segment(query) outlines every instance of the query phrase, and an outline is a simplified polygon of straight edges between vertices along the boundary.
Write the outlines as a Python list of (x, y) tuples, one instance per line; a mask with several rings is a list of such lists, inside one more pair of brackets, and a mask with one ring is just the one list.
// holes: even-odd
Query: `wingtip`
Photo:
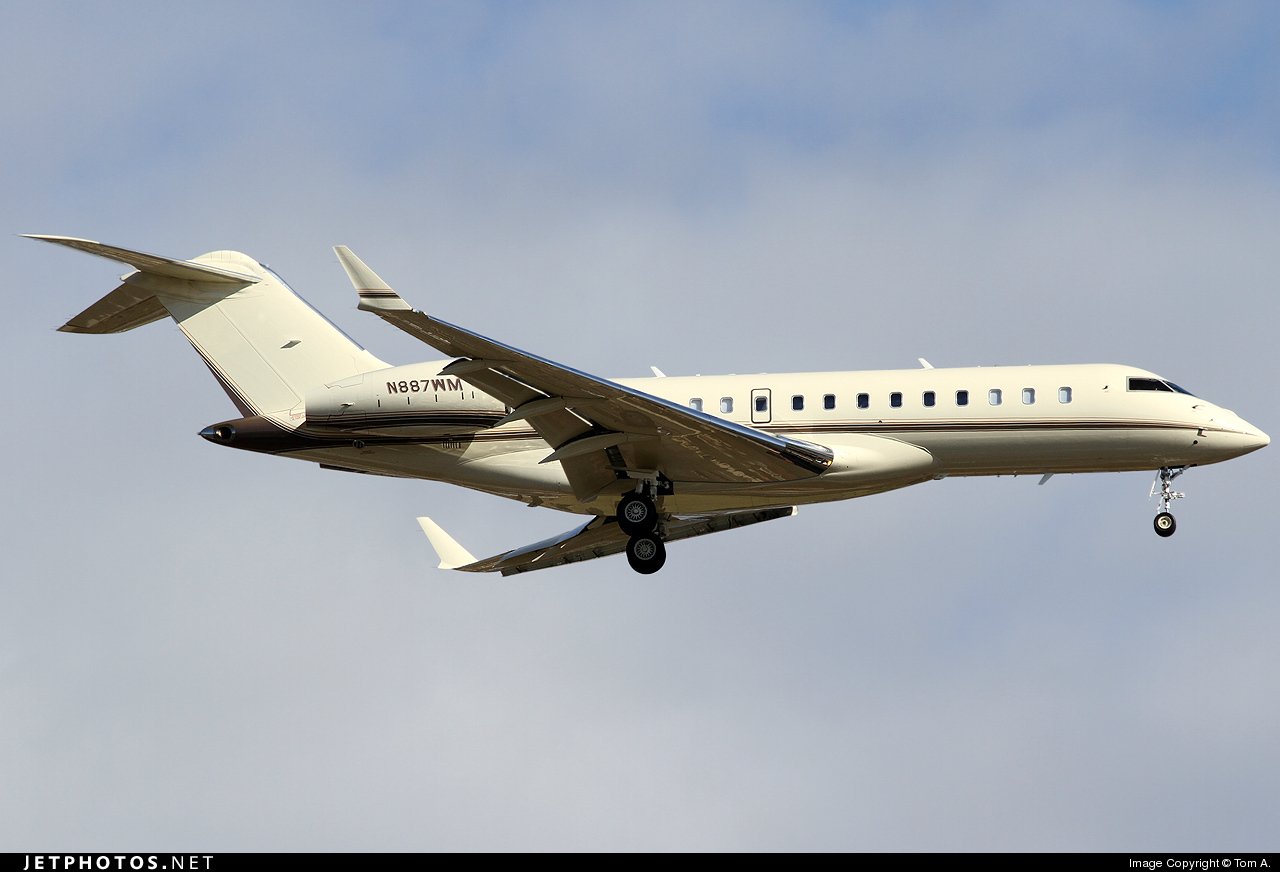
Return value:
[(97, 245), (102, 244), (94, 240), (90, 240), (82, 238), (70, 236), (49, 234), (39, 234), (23, 233), (18, 235), (20, 237), (61, 244), (72, 243), (77, 243)]
[(440, 560), (438, 568), (443, 569), (457, 569), (475, 563), (477, 559), (429, 517), (418, 517), (417, 521)]
[(393, 310), (407, 310), (412, 308), (384, 280), (345, 245), (336, 245), (333, 249), (359, 297), (359, 308), (366, 311)]
[(362, 292), (367, 290), (390, 291), (390, 286), (345, 245), (336, 245), (333, 249), (343, 267), (356, 290)]

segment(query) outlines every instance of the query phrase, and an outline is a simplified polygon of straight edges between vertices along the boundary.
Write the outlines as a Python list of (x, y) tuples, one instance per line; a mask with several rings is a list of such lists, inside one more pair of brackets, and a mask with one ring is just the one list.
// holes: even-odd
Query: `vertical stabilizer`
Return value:
[(59, 328), (66, 332), (93, 333), (123, 332), (170, 315), (243, 414), (301, 419), (306, 391), (360, 373), (382, 368), (388, 365), (366, 351), (294, 293), (276, 273), (244, 254), (232, 251), (214, 251), (185, 262), (69, 237), (36, 236), (40, 239), (132, 265), (136, 271), (121, 278), (123, 284)]

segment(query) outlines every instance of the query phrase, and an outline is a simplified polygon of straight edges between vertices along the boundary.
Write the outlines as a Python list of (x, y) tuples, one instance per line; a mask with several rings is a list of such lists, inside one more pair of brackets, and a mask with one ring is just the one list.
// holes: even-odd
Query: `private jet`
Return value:
[(1150, 371), (1114, 364), (935, 368), (921, 358), (919, 369), (680, 377), (604, 379), (480, 335), (415, 309), (344, 245), (334, 249), (358, 296), (358, 305), (446, 356), (442, 359), (394, 367), (374, 356), (308, 305), (273, 270), (243, 253), (219, 250), (183, 261), (66, 236), (29, 235), (131, 266), (116, 288), (58, 329), (69, 333), (116, 334), (171, 316), (240, 412), (238, 417), (205, 427), (199, 435), (219, 445), (311, 461), (324, 469), (445, 482), (590, 518), (558, 537), (478, 560), (429, 517), (417, 519), (445, 569), (511, 575), (625, 552), (632, 569), (647, 575), (662, 568), (671, 542), (790, 516), (802, 505), (861, 497), (951, 476), (1039, 475), (1042, 484), (1054, 474), (1156, 470), (1151, 496), (1159, 498), (1154, 531), (1164, 538), (1175, 532), (1173, 481), (1189, 468), (1233, 459), (1268, 445), (1270, 437), (1235, 414)]

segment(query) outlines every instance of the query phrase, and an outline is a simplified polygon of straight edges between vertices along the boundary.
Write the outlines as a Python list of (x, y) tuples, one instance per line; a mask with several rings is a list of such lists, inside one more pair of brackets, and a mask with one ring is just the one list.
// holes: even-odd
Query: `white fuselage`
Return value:
[(217, 251), (183, 261), (73, 237), (39, 236), (43, 240), (134, 266), (116, 288), (58, 328), (69, 333), (119, 334), (170, 315), (243, 415), (200, 430), (202, 438), (226, 446), (313, 461), (328, 469), (440, 481), (595, 518), (564, 535), (478, 561), (427, 516), (418, 522), (441, 556), (441, 566), (471, 572), (520, 573), (625, 552), (632, 568), (647, 575), (663, 567), (667, 543), (789, 516), (797, 505), (863, 496), (949, 476), (1157, 470), (1161, 509), (1152, 524), (1162, 538), (1174, 533), (1172, 480), (1188, 467), (1231, 459), (1269, 444), (1268, 436), (1236, 416), (1143, 369), (1112, 365), (996, 367), (910, 370), (603, 379), (498, 341), (415, 309), (346, 246), (334, 249), (359, 298), (359, 307), (449, 357), (392, 368), (349, 338), (298, 297), (275, 272), (241, 252)]
[(524, 572), (621, 553), (638, 573), (655, 573), (666, 561), (665, 543), (786, 517), (797, 505), (863, 496), (949, 476), (1157, 470), (1161, 509), (1152, 524), (1162, 538), (1175, 530), (1171, 481), (1187, 467), (1224, 461), (1268, 445), (1269, 437), (1242, 419), (1147, 371), (1116, 365), (995, 367), (911, 370), (603, 379), (506, 344), (415, 309), (346, 246), (334, 250), (359, 299), (359, 307), (449, 357), (392, 368), (363, 348), (299, 298), (274, 271), (239, 251), (217, 251), (183, 261), (79, 238), (47, 235), (36, 238), (131, 265), (120, 285), (58, 328), (69, 333), (112, 334), (171, 316), (243, 416), (201, 429), (202, 438), (226, 446), (308, 460), (330, 469), (446, 482), (529, 503), (597, 517), (562, 536), (478, 561), (427, 516), (418, 520), (446, 567), (472, 572)]
[[(860, 496), (945, 476), (1062, 473), (1142, 470), (1210, 464), (1266, 446), (1268, 438), (1235, 414), (1171, 386), (1153, 373), (1127, 366), (1099, 365), (1023, 366), (616, 379), (621, 384), (746, 426), (834, 448), (838, 459), (826, 473), (789, 482), (750, 485), (677, 481), (662, 503), (665, 512), (690, 513), (802, 504)], [(626, 482), (585, 500), (575, 497), (559, 463), (541, 463), (552, 450), (525, 420), (494, 426), (508, 411), (503, 404), (455, 378), (439, 377), (444, 361), (373, 371), (326, 387), (307, 397), (305, 433), (310, 426), (351, 437), (284, 454), (348, 470), (442, 480), (528, 502), (583, 513), (610, 514)]]

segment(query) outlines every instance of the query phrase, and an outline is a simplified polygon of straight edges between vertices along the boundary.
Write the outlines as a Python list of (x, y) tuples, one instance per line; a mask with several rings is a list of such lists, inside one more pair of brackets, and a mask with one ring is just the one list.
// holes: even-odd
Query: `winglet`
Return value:
[(393, 289), (346, 246), (341, 245), (333, 247), (337, 256), (359, 296), (359, 309), (367, 311), (392, 310), (409, 310), (413, 309)]
[(476, 558), (471, 554), (429, 517), (418, 517), (417, 521), (440, 559), (439, 569), (456, 569), (476, 562)]

